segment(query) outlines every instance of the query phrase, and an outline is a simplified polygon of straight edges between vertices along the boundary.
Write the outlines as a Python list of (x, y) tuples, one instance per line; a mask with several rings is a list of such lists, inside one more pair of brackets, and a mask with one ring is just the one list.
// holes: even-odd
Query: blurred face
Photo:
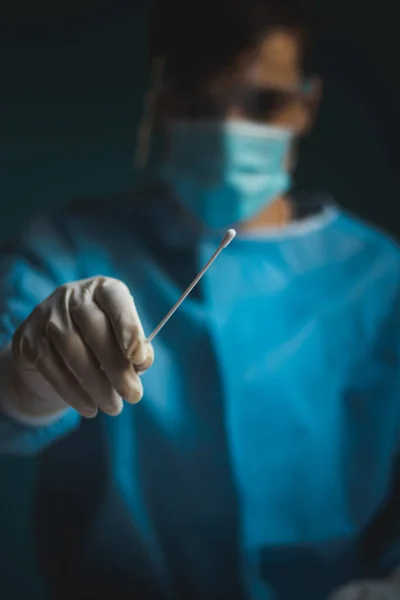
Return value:
[(194, 89), (177, 92), (173, 85), (166, 86), (161, 95), (161, 103), (162, 117), (186, 120), (217, 119), (222, 120), (245, 120), (263, 124), (269, 124), (289, 128), (297, 137), (306, 134), (312, 125), (319, 98), (319, 82), (315, 80), (305, 80), (302, 74), (302, 47), (300, 38), (293, 32), (278, 30), (267, 35), (258, 48), (240, 57), (232, 69), (221, 74), (208, 83), (201, 84)]
[[(311, 127), (319, 94), (317, 81), (305, 81), (302, 71), (302, 41), (296, 33), (285, 30), (276, 30), (265, 37), (256, 49), (242, 54), (232, 67), (201, 83), (194, 83), (190, 73), (187, 81), (163, 81), (160, 88), (153, 90), (157, 99), (158, 115), (165, 124), (163, 177), (172, 188), (180, 202), (202, 222), (213, 229), (227, 226), (283, 223), (290, 218), (290, 210), (282, 210), (281, 204), (291, 185), (291, 174), (295, 166), (295, 138), (305, 135)], [(279, 214), (272, 215), (278, 206)]]

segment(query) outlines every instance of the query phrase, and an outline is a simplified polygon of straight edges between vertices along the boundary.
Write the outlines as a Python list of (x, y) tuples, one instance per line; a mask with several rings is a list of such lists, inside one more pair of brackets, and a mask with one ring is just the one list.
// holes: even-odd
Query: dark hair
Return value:
[(150, 58), (163, 56), (165, 60), (165, 76), (177, 83), (199, 82), (208, 79), (230, 67), (241, 54), (256, 47), (268, 33), (277, 29), (286, 29), (300, 36), (302, 51), (302, 63), (304, 74), (309, 75), (315, 71), (315, 55), (314, 48), (316, 24), (315, 16), (307, 0), (155, 0), (151, 18), (150, 35)]

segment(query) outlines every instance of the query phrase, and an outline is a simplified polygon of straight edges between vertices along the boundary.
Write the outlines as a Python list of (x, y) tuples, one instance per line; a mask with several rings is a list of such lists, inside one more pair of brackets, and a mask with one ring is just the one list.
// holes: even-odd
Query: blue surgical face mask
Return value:
[(248, 220), (290, 187), (291, 179), (286, 167), (286, 163), (293, 135), (289, 130), (273, 126), (253, 124), (245, 121), (225, 122), (199, 122), (173, 121), (168, 124), (169, 140), (169, 156), (162, 168), (162, 177), (172, 188), (181, 204), (194, 214), (207, 228), (221, 228)]

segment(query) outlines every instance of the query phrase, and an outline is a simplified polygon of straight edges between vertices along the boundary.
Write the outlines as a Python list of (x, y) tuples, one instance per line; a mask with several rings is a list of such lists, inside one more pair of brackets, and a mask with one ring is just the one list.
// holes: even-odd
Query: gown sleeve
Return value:
[[(68, 215), (49, 218), (39, 218), (28, 226), (15, 244), (2, 248), (0, 252), (0, 351), (4, 355), (11, 341), (14, 332), (21, 322), (28, 317), (32, 310), (55, 290), (59, 286), (67, 282), (82, 278), (79, 254), (74, 246), (73, 236), (69, 235)], [(80, 415), (70, 408), (56, 421), (45, 425), (32, 427), (23, 425), (6, 416), (0, 411), (0, 454), (23, 455), (35, 455), (61, 437), (69, 433), (79, 425)], [(0, 408), (8, 391), (7, 364), (5, 360), (0, 373)]]

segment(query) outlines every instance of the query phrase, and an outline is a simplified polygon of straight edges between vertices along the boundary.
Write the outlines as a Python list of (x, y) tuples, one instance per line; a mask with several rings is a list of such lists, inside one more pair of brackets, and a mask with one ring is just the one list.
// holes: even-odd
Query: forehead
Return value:
[(240, 60), (241, 64), (238, 70), (240, 76), (250, 83), (269, 86), (290, 86), (300, 84), (302, 77), (302, 45), (300, 36), (293, 32), (285, 30), (277, 30), (266, 35), (264, 39), (255, 51)]

